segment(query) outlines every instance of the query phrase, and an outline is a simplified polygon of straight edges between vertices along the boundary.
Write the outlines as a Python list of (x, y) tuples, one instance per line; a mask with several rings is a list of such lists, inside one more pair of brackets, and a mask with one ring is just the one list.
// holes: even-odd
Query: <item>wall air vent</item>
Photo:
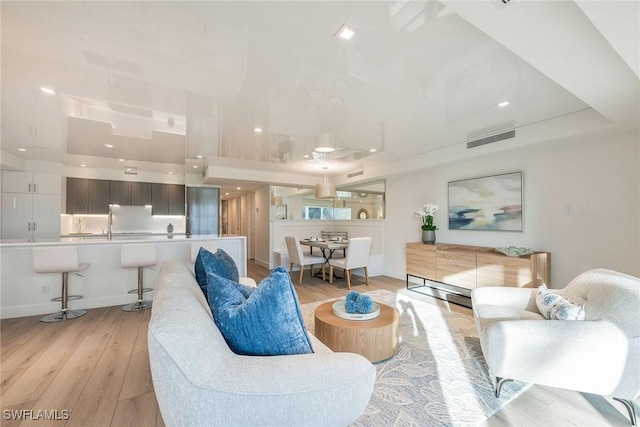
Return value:
[(138, 172), (134, 171), (123, 171), (124, 175), (138, 175)]
[(362, 175), (365, 173), (363, 172), (365, 171), (361, 170), (359, 171), (358, 171), (347, 174), (347, 177), (350, 178)]
[(467, 149), (468, 149), (488, 144), (515, 137), (515, 129), (507, 131), (497, 134), (473, 140), (467, 142)]

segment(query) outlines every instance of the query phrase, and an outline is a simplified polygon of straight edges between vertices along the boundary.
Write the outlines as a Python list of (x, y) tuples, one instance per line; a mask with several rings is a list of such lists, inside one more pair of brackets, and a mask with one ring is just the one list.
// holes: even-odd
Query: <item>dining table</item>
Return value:
[(340, 249), (346, 249), (348, 246), (348, 240), (332, 239), (327, 240), (325, 239), (304, 239), (299, 241), (301, 245), (309, 246), (312, 248), (319, 248), (325, 260), (326, 265), (332, 257), (335, 250)]

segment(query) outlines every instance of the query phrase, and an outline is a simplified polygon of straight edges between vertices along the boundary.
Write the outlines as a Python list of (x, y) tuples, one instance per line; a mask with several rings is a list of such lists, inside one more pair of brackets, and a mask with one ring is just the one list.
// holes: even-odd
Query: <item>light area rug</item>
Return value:
[[(366, 293), (375, 301), (397, 308), (399, 315), (400, 344), (398, 353), (390, 359), (376, 363), (377, 377), (372, 397), (362, 416), (354, 423), (353, 427), (390, 426), (473, 426), (481, 424), (525, 390), (528, 385), (518, 382), (508, 382), (503, 386), (500, 398), (494, 396), (494, 382), (482, 355), (480, 344), (473, 319), (465, 314), (452, 312), (419, 299), (429, 297), (413, 297), (411, 291), (402, 290), (397, 293), (385, 290), (378, 290)], [(314, 309), (325, 300), (300, 306), (309, 332), (314, 333)]]

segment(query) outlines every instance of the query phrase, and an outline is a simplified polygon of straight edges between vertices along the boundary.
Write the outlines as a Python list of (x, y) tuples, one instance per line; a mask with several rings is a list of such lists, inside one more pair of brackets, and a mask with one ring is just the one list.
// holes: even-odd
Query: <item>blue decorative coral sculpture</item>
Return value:
[(374, 307), (374, 303), (370, 296), (362, 294), (356, 291), (352, 291), (347, 294), (345, 304), (345, 311), (348, 313), (360, 313), (364, 314), (368, 313), (372, 311)]

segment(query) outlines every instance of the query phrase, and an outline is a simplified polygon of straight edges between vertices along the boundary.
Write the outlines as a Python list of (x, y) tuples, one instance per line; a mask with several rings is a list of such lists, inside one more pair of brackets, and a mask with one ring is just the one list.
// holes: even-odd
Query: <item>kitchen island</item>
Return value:
[[(81, 272), (83, 277), (79, 277), (74, 274), (69, 274), (69, 294), (83, 294), (83, 299), (69, 301), (69, 309), (89, 309), (99, 307), (124, 305), (135, 301), (136, 296), (127, 292), (137, 287), (137, 271), (133, 268), (122, 268), (120, 264), (120, 249), (123, 244), (131, 245), (152, 243), (156, 245), (157, 266), (144, 269), (145, 287), (155, 288), (161, 264), (168, 260), (181, 260), (190, 265), (192, 245), (215, 245), (229, 254), (237, 264), (240, 276), (245, 276), (247, 271), (246, 237), (212, 235), (196, 236), (132, 233), (118, 235), (114, 234), (109, 241), (106, 235), (99, 235), (64, 237), (33, 242), (17, 241), (3, 241), (0, 245), (1, 274), (0, 291), (0, 319), (38, 315), (59, 311), (60, 302), (51, 302), (51, 298), (60, 296), (61, 280), (60, 274), (39, 274), (34, 272), (32, 261), (32, 247), (75, 245), (78, 249), (80, 262), (90, 264), (89, 268)], [(145, 299), (153, 299), (153, 292), (145, 293)]]

